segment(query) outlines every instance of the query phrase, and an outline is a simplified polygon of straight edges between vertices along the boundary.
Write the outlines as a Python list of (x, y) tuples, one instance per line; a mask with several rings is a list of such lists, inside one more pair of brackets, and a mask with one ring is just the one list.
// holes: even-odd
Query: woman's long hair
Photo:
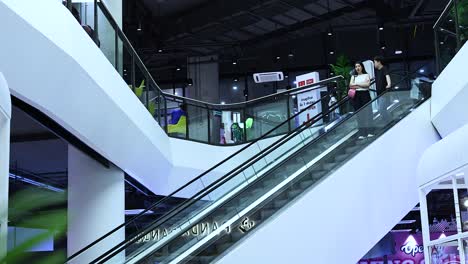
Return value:
[[(362, 62), (360, 61), (357, 62), (353, 65), (359, 64), (361, 66), (362, 70), (362, 74), (367, 74), (367, 72)], [(356, 76), (357, 74), (357, 72), (355, 71)]]

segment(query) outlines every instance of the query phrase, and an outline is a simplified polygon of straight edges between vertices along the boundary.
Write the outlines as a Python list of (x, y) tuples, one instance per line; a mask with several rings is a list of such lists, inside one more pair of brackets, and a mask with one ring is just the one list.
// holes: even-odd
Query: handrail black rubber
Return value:
[[(131, 218), (131, 219), (115, 228), (104, 235), (68, 258), (67, 261), (71, 260), (78, 255), (82, 253), (107, 237), (111, 234), (130, 223), (139, 218), (143, 215), (148, 211), (154, 208), (167, 199), (180, 191), (210, 172), (241, 152), (256, 143), (260, 140), (265, 138), (274, 131), (283, 125), (290, 121), (298, 115), (309, 109), (310, 108), (306, 108), (301, 111), (275, 127), (268, 132), (263, 135), (255, 141), (250, 143), (234, 153), (211, 168), (195, 178), (188, 182), (184, 185), (175, 191), (143, 211), (139, 214)], [(228, 176), (242, 166), (242, 164), (228, 173), (224, 177)], [(314, 106), (314, 105), (330, 95), (330, 93), (317, 101), (313, 104), (308, 107)], [(279, 141), (291, 134), (295, 131), (294, 129), (287, 134), (281, 139), (277, 141)], [(407, 77), (399, 81), (395, 86), (404, 81), (409, 77)], [(275, 145), (271, 145), (263, 150), (264, 151), (268, 150)], [(244, 162), (246, 163), (255, 157), (255, 156)], [(177, 207), (170, 211), (177, 210)], [(413, 73), (408, 74), (410, 77)], [(331, 113), (331, 111), (328, 111), (327, 114)], [(114, 248), (108, 251), (112, 251), (115, 247)], [(337, 108), (335, 107), (333, 111)], [(166, 215), (170, 213), (169, 211)], [(301, 127), (295, 128), (298, 129)], [(261, 153), (256, 154), (260, 155)], [(157, 220), (160, 221), (161, 219)], [(121, 242), (124, 243), (125, 241)], [(118, 247), (119, 245), (115, 246)]]
[[(109, 250), (92, 262), (93, 264), (101, 260), (105, 255), (128, 243), (143, 237), (157, 226), (163, 224), (173, 216), (177, 214), (196, 202), (200, 200), (200, 198), (204, 196), (208, 193), (217, 188), (238, 174), (229, 175), (231, 172), (236, 171), (244, 167), (248, 167), (276, 149), (287, 141), (286, 139), (294, 133), (294, 135), (303, 131), (297, 132), (300, 129), (308, 127), (320, 119), (314, 120), (320, 116), (326, 116), (348, 101), (350, 99), (346, 97), (340, 101), (341, 103), (337, 104), (325, 114), (319, 114), (313, 117), (312, 119), (300, 126), (277, 141), (279, 143), (271, 146), (263, 150), (258, 154), (236, 168), (221, 178), (215, 181), (193, 196), (189, 201), (178, 206), (164, 216), (163, 215), (164, 220), (160, 219), (156, 220), (154, 225), (148, 227), (136, 237), (133, 237), (122, 242), (118, 245)], [(366, 104), (362, 108), (346, 118), (342, 120), (328, 131), (326, 132), (332, 131), (341, 124), (352, 117), (363, 108), (371, 104), (389, 91), (390, 89), (385, 91), (380, 95)], [(415, 73), (413, 72), (406, 77), (392, 86), (394, 87), (405, 81)], [(103, 259), (103, 261), (107, 260), (116, 255), (120, 251), (116, 251)], [(324, 136), (327, 133), (324, 133), (310, 142), (315, 142)], [(166, 215), (171, 214), (171, 217)], [(291, 121), (288, 120), (284, 122)]]
[[(263, 158), (268, 154), (275, 150), (289, 140), (289, 137), (294, 136), (298, 133), (302, 132), (304, 128), (308, 128), (312, 125), (311, 121), (316, 122), (319, 116), (326, 116), (336, 109), (336, 108), (350, 100), (346, 97), (341, 100), (339, 105), (336, 106), (325, 114), (318, 114), (291, 132), (286, 134), (280, 139), (240, 165), (195, 194), (191, 197), (187, 199), (187, 201), (177, 206), (173, 209), (157, 220), (151, 225), (144, 228), (137, 236), (125, 240), (118, 244), (90, 263), (102, 263), (99, 261), (106, 261), (116, 255), (120, 251), (115, 251), (116, 250), (120, 247), (130, 243), (141, 238), (158, 226), (163, 224), (176, 215), (198, 201), (208, 193), (222, 185), (237, 175), (237, 171), (241, 170), (245, 167), (248, 167)], [(105, 257), (108, 253), (114, 251), (106, 257)], [(308, 110), (309, 108), (303, 109)], [(290, 120), (284, 121), (289, 122)], [(302, 111), (298, 113), (299, 115)], [(340, 121), (337, 125), (341, 123)], [(308, 107), (314, 106), (312, 105)]]
[(215, 104), (194, 99), (190, 98), (177, 96), (166, 93), (163, 91), (152, 77), (148, 70), (139, 56), (124, 33), (120, 28), (103, 1), (93, 0), (97, 1), (97, 5), (106, 18), (118, 35), (122, 40), (125, 46), (130, 49), (131, 53), (135, 56), (137, 65), (138, 63), (144, 72), (145, 71), (144, 75), (148, 78), (157, 89), (160, 94), (166, 99), (165, 97), (170, 97), (179, 99), (189, 101), (214, 108), (215, 107), (227, 108), (230, 106), (236, 106), (247, 103), (248, 104), (261, 100), (266, 100), (270, 98), (275, 96), (280, 95), (287, 93), (295, 92), (303, 90), (328, 82), (337, 80), (343, 78), (343, 76), (337, 76), (319, 81), (310, 85), (298, 88), (294, 88), (286, 91), (250, 100), (245, 102), (221, 105), (222, 104)]
[[(276, 126), (261, 136), (240, 149), (218, 163), (209, 169), (180, 187), (176, 190), (167, 196), (163, 198), (154, 204), (147, 208), (124, 223), (118, 226), (91, 243), (85, 247), (68, 257), (67, 261), (71, 260), (88, 249), (104, 239), (116, 231), (144, 215), (145, 213), (154, 208), (172, 196), (209, 173), (223, 164), (246, 149), (255, 144), (259, 141), (266, 138), (275, 131), (282, 126), (286, 124), (292, 120), (297, 116), (302, 113), (306, 111), (311, 107), (317, 104), (322, 102), (322, 100), (330, 96), (331, 93), (329, 93), (325, 96), (324, 96), (312, 104)], [(287, 135), (294, 132), (294, 130), (287, 133)], [(270, 148), (272, 145), (270, 146), (266, 148)]]

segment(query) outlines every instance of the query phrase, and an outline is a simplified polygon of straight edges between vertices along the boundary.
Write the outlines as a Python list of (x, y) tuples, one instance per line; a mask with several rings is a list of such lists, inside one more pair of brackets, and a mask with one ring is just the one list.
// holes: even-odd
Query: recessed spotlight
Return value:
[(225, 102), (223, 101), (220, 102), (222, 103), (220, 104), (225, 105)]
[(453, 22), (453, 19), (449, 19), (449, 22)]
[(279, 60), (282, 58), (279, 56), (277, 56), (276, 59)]
[(284, 78), (289, 78), (289, 76), (287, 75), (285, 75)]
[(401, 50), (396, 50), (395, 53), (397, 55), (401, 54), (404, 52)]
[(181, 69), (182, 68), (178, 67), (177, 66), (176, 71), (180, 71)]
[(288, 54), (288, 57), (292, 58), (293, 56), (294, 58), (294, 54), (292, 52)]
[(158, 52), (161, 53), (164, 51), (161, 49), (159, 49)]
[(442, 41), (439, 43), (442, 45), (444, 45), (444, 42)]
[(233, 90), (237, 90), (239, 88), (237, 86), (233, 86)]
[(333, 34), (331, 31), (327, 33), (328, 36), (332, 36)]
[(238, 82), (238, 78), (234, 78), (234, 82)]
[(384, 46), (382, 46), (381, 49), (384, 50), (387, 48)]
[(380, 28), (379, 26), (379, 31), (383, 31), (384, 29), (384, 27), (382, 25)]
[(233, 65), (237, 65), (237, 61), (233, 61), (232, 63)]
[(139, 27), (138, 26), (137, 31), (141, 32), (139, 31), (141, 31), (143, 30)]
[(420, 69), (419, 71), (420, 73), (424, 73), (426, 71), (424, 69)]
[(466, 197), (463, 201), (463, 206), (467, 208), (468, 208), (468, 200)]
[(329, 54), (332, 55), (334, 54), (334, 51), (330, 51)]

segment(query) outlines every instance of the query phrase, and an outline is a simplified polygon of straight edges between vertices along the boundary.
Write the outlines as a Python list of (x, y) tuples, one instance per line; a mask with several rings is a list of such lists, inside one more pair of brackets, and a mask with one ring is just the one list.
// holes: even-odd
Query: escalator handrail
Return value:
[[(177, 206), (159, 219), (153, 224), (147, 227), (136, 236), (125, 240), (107, 251), (90, 263), (97, 263), (100, 261), (104, 261), (108, 260), (120, 252), (118, 248), (133, 241), (137, 240), (145, 236), (145, 235), (166, 222), (172, 217), (190, 206), (201, 199), (206, 194), (217, 188), (237, 175), (235, 172), (237, 172), (245, 167), (250, 166), (262, 158), (276, 149), (284, 143), (288, 141), (289, 137), (296, 135), (299, 130), (303, 131), (303, 128), (311, 126), (319, 116), (322, 117), (327, 115), (349, 100), (347, 96), (339, 101), (339, 104), (335, 104), (335, 107), (324, 114), (319, 113), (308, 121), (298, 127), (294, 130), (288, 133), (269, 146), (235, 168), (198, 192), (191, 197), (187, 199), (187, 201)], [(293, 118), (300, 114), (314, 105), (314, 104), (293, 116)], [(288, 119), (281, 124), (285, 124), (292, 119)]]
[(294, 88), (289, 90), (274, 94), (269, 95), (244, 102), (239, 103), (223, 104), (216, 104), (198, 100), (186, 97), (178, 96), (167, 93), (162, 90), (149, 72), (145, 65), (137, 53), (124, 33), (120, 28), (103, 1), (93, 0), (97, 1), (97, 5), (100, 9), (113, 28), (121, 38), (127, 48), (129, 48), (131, 53), (135, 57), (136, 61), (145, 73), (143, 74), (148, 77), (151, 82), (151, 85), (157, 88), (158, 92), (165, 98), (170, 97), (181, 100), (189, 101), (194, 103), (199, 104), (213, 108), (226, 108), (240, 106), (238, 105), (250, 104), (254, 102), (258, 102), (263, 100), (267, 100), (276, 96), (294, 92), (303, 91), (301, 90), (307, 91), (309, 88), (336, 80), (343, 79), (341, 75), (319, 81), (310, 85), (298, 88)]
[[(75, 253), (68, 257), (67, 262), (73, 259), (77, 256), (106, 238), (116, 231), (125, 226), (126, 226), (147, 213), (149, 211), (190, 185), (212, 171), (250, 147), (255, 144), (259, 141), (269, 137), (269, 135), (276, 131), (277, 129), (286, 124), (301, 114), (330, 96), (331, 92), (325, 95), (315, 102), (286, 120), (276, 126), (258, 138), (251, 142), (247, 144), (243, 147), (235, 152), (212, 167), (196, 177), (191, 180), (168, 195), (144, 210), (127, 221), (116, 227)], [(294, 130), (289, 132), (284, 136), (286, 136), (294, 132)], [(265, 150), (270, 149), (273, 145), (271, 145), (264, 149)], [(238, 169), (237, 168), (228, 173), (228, 174)]]
[[(170, 217), (166, 217), (169, 213), (175, 215), (196, 202), (208, 193), (216, 189), (237, 175), (229, 173), (215, 181), (198, 193), (193, 196), (185, 203), (178, 206), (162, 217), (164, 218), (168, 218), (163, 220), (159, 219), (155, 222), (162, 222), (145, 229), (145, 230), (135, 237), (123, 241), (118, 245), (109, 250), (95, 260), (96, 261), (100, 261), (105, 255), (123, 245), (143, 237), (149, 232), (158, 226), (165, 223)], [(334, 107), (324, 114), (320, 113), (307, 122), (303, 124), (277, 141), (280, 144), (275, 144), (263, 150), (233, 170), (236, 171), (240, 168), (250, 166), (288, 141), (286, 139), (294, 133), (295, 134), (302, 132), (305, 128), (310, 126), (323, 117), (331, 113), (342, 105), (350, 100), (347, 96), (334, 105)], [(341, 120), (327, 132), (332, 131), (341, 124), (354, 116), (355, 114), (374, 102), (391, 90), (399, 90), (394, 88), (412, 76), (416, 71), (415, 72), (408, 74), (408, 76), (396, 83), (392, 85), (393, 89), (388, 89), (374, 99), (369, 102), (360, 109), (347, 117)], [(102, 261), (108, 260), (120, 252), (121, 251), (115, 251), (103, 259)], [(312, 144), (324, 137), (326, 133), (324, 133), (313, 140), (307, 145)], [(288, 120), (284, 122), (290, 121)]]
[(311, 91), (323, 88), (324, 84), (326, 84), (340, 80), (345, 78), (341, 75), (325, 79), (320, 81), (313, 84), (284, 91), (272, 94), (257, 98), (247, 101), (235, 103), (217, 104), (180, 96), (175, 95), (163, 92), (165, 96), (171, 98), (175, 100), (183, 101), (187, 101), (195, 105), (205, 107), (209, 109), (213, 109), (213, 108), (221, 110), (229, 108), (235, 108), (244, 107), (251, 104), (258, 103), (264, 101), (268, 101), (273, 98), (280, 96), (294, 94)]

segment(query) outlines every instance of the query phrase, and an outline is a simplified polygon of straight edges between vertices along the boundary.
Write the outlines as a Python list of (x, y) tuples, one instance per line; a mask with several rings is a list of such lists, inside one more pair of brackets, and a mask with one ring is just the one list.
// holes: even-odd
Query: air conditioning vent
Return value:
[(265, 73), (255, 73), (253, 76), (255, 83), (260, 83), (271, 82), (280, 81), (284, 80), (284, 76), (283, 72), (269, 72)]

